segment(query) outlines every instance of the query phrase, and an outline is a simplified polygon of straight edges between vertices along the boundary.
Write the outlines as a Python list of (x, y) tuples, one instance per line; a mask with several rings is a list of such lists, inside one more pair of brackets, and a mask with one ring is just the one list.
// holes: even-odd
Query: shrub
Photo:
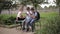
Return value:
[(7, 25), (11, 25), (14, 24), (15, 19), (16, 18), (12, 16), (10, 17), (6, 20), (3, 20), (6, 22), (3, 24)]
[(36, 31), (36, 33), (34, 34), (60, 34), (60, 16), (56, 16), (58, 17), (51, 17), (47, 19), (45, 23), (47, 24), (42, 25), (40, 30)]
[(6, 25), (10, 25), (14, 24), (15, 17), (6, 15), (0, 15), (0, 24), (4, 25), (2, 24)]

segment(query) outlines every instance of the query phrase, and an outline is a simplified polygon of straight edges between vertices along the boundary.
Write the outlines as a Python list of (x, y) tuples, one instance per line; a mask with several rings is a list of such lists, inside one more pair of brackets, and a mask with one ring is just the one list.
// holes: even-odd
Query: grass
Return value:
[[(47, 18), (56, 16), (58, 12), (41, 12), (40, 15), (42, 18)], [(11, 16), (16, 17), (17, 14), (11, 14), (13, 15), (6, 14), (2, 14), (0, 15), (3, 19), (6, 18), (7, 18)], [(24, 15), (25, 15), (25, 14), (24, 13)]]
[[(56, 16), (57, 14), (58, 16), (58, 12), (41, 12), (40, 14), (41, 18), (41, 22), (43, 23), (40, 24), (46, 24), (43, 22), (46, 22), (46, 19), (51, 19), (51, 18)], [(11, 14), (13, 15), (5, 14), (1, 14), (0, 17), (0, 19), (4, 19), (3, 20), (7, 19), (12, 16), (15, 17), (16, 17), (17, 14)], [(24, 13), (24, 15), (25, 15), (25, 14)]]
[(49, 32), (47, 31), (48, 27), (45, 26), (49, 25), (50, 22), (47, 21), (53, 19), (54, 21), (54, 17), (58, 16), (58, 12), (42, 12), (41, 14), (40, 12), (41, 18), (41, 19), (39, 23), (40, 23), (40, 29), (36, 30), (36, 33), (34, 34), (49, 34), (45, 32)]
[(48, 17), (46, 18), (56, 16), (58, 13), (59, 12), (44, 12), (40, 13), (41, 15), (41, 17)]
[[(41, 12), (40, 14), (41, 18), (39, 22), (35, 22), (39, 24), (35, 24), (37, 25), (40, 25), (41, 26), (40, 29), (36, 30), (36, 33), (34, 34), (48, 34), (46, 33), (47, 31), (46, 32), (47, 28), (44, 26), (47, 26), (49, 22), (47, 21), (51, 19), (52, 19), (57, 16), (58, 16), (58, 12)], [(4, 15), (0, 15), (0, 19), (3, 18), (1, 19), (6, 19), (10, 17), (11, 16), (16, 17), (16, 14), (10, 15), (2, 14)]]

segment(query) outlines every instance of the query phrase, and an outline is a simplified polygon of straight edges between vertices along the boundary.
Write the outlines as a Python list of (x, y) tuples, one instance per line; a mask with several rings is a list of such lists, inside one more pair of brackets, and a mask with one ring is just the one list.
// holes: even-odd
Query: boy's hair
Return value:
[(34, 10), (34, 7), (32, 7), (31, 10)]
[(27, 10), (31, 9), (29, 8), (31, 7), (27, 7)]

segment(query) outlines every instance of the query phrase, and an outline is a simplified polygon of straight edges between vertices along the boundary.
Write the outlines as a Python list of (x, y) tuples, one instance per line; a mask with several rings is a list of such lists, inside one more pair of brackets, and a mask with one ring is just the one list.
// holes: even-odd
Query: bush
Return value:
[(7, 25), (11, 25), (14, 24), (15, 19), (16, 18), (12, 16), (10, 17), (6, 20), (3, 20), (6, 22), (3, 24)]
[(53, 17), (52, 19), (48, 20), (48, 25), (45, 27), (47, 27), (47, 31), (49, 32), (46, 33), (51, 34), (60, 34), (60, 16), (56, 16), (58, 17)]
[(8, 16), (4, 15), (6, 16), (2, 15), (0, 15), (0, 24), (9, 25), (15, 24), (14, 23), (15, 17), (11, 16), (6, 15)]
[(51, 17), (47, 19), (45, 23), (47, 24), (42, 25), (40, 30), (37, 30), (35, 34), (60, 34), (60, 16), (56, 16), (58, 17)]

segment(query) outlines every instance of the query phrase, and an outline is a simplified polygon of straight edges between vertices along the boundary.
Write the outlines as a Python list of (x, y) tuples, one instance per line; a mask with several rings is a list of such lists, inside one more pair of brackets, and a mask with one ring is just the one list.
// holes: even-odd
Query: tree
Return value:
[(8, 9), (11, 8), (12, 3), (11, 5), (12, 1), (2, 0), (0, 0), (0, 13), (1, 15), (1, 11), (4, 9)]
[(57, 7), (59, 7), (59, 16), (60, 14), (60, 0), (56, 0)]
[(37, 9), (38, 4), (40, 4), (44, 1), (42, 0), (22, 0), (21, 3), (22, 4), (25, 6), (29, 4), (33, 4), (34, 8)]

